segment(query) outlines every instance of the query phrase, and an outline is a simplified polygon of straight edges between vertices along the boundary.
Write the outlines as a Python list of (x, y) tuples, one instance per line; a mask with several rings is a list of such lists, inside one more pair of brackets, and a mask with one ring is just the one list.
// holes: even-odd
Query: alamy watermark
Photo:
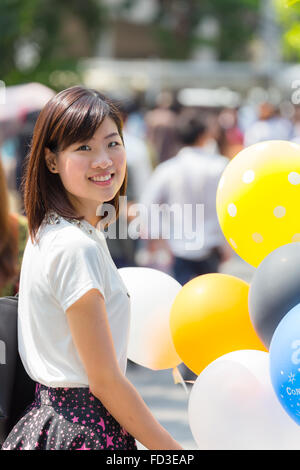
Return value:
[[(141, 203), (132, 203), (128, 208), (127, 201), (127, 196), (120, 196), (119, 201), (119, 206), (120, 214), (118, 226), (118, 237), (116, 231), (116, 224), (109, 224), (108, 230), (103, 232), (108, 239), (125, 239), (129, 238), (134, 239), (152, 239), (181, 240), (184, 244), (185, 250), (200, 250), (204, 244), (204, 204), (151, 204), (149, 207)], [(96, 215), (103, 217), (98, 228), (116, 219), (116, 213), (114, 205), (108, 203), (104, 203), (97, 208)], [(132, 219), (128, 224), (126, 216), (122, 218), (122, 214), (127, 214)]]
[(6, 346), (4, 341), (0, 340), (0, 365), (6, 364)]

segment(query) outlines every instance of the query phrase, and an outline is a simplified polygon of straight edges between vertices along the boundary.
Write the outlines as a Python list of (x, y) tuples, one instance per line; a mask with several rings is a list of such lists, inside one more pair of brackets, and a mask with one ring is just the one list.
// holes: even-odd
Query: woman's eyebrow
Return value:
[[(117, 136), (120, 137), (119, 133), (118, 132), (114, 132), (112, 133), (111, 133), (103, 138), (105, 139), (109, 139), (109, 138)], [(90, 141), (96, 140), (93, 136), (90, 140), (92, 140)]]
[(111, 138), (112, 137), (119, 136), (119, 134), (120, 133), (114, 132), (110, 134), (105, 137), (105, 139)]

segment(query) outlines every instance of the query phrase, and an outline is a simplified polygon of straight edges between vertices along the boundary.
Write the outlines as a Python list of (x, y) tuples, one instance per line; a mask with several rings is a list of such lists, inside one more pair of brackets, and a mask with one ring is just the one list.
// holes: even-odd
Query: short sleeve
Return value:
[(46, 268), (46, 274), (52, 291), (54, 296), (65, 312), (74, 303), (78, 300), (91, 289), (96, 288), (103, 296), (106, 301), (104, 289), (105, 283), (105, 269), (104, 260), (101, 255), (97, 246), (92, 243), (88, 243), (81, 240), (70, 240), (69, 242), (61, 243), (53, 242), (50, 247), (47, 255)]

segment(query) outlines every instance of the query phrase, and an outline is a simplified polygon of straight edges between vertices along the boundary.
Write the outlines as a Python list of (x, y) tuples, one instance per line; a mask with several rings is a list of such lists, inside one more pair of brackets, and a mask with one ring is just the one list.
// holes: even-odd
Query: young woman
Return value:
[(28, 236), (28, 226), (26, 217), (16, 213), (10, 212), (9, 203), (9, 197), (5, 173), (0, 159), (0, 192), (1, 196), (0, 215), (0, 297), (8, 296), (12, 296), (18, 293), (21, 264), (24, 251)]
[(125, 194), (127, 181), (126, 158), (122, 135), (122, 123), (118, 111), (110, 100), (96, 91), (76, 86), (63, 91), (50, 100), (41, 112), (36, 124), (30, 153), (26, 162), (23, 184), (25, 210), (28, 219), (30, 238), (27, 243), (22, 264), (19, 294), (19, 352), (26, 371), (37, 382), (35, 399), (12, 430), (3, 445), (3, 450), (28, 449), (55, 449), (84, 450), (95, 449), (122, 450), (137, 449), (135, 438), (148, 449), (183, 449), (153, 416), (136, 390), (125, 376), (130, 314), (130, 297), (108, 250), (104, 234), (98, 229), (103, 217), (98, 215), (100, 206), (105, 202), (114, 205), (117, 217), (119, 196)]

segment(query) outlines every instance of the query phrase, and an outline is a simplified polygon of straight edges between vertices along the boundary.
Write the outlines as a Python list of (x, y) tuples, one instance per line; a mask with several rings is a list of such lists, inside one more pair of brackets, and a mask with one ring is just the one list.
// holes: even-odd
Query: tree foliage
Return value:
[(277, 10), (279, 21), (282, 31), (282, 48), (283, 58), (288, 61), (299, 61), (300, 57), (300, 4), (299, 0), (274, 0)]
[[(154, 32), (160, 43), (162, 52), (165, 57), (177, 59), (185, 59), (189, 58), (191, 54), (199, 45), (207, 44), (215, 46), (219, 60), (246, 60), (248, 47), (250, 41), (257, 33), (257, 27), (259, 23), (259, 0), (159, 0), (160, 5), (158, 14), (154, 21), (153, 27)], [(215, 37), (208, 39), (201, 34), (201, 28), (199, 29), (202, 19), (209, 16), (216, 19), (219, 26), (219, 30)]]
[[(103, 28), (109, 27), (110, 17), (121, 18), (123, 12), (132, 10), (140, 0), (122, 0), (116, 5), (105, 0), (0, 0), (0, 78), (8, 85), (31, 81), (37, 81), (53, 86), (49, 81), (55, 71), (77, 72), (76, 66), (80, 57), (93, 57)], [(159, 56), (166, 59), (190, 59), (199, 46), (206, 45), (211, 46), (216, 51), (217, 59), (224, 61), (244, 61), (250, 59), (249, 46), (259, 33), (261, 0), (148, 0), (158, 2), (157, 13), (151, 24), (151, 31), (158, 44)], [(283, 53), (285, 60), (300, 60), (300, 0), (274, 0), (282, 29)], [(206, 18), (213, 18), (218, 26), (214, 34), (210, 35), (204, 34), (202, 26)]]
[(49, 85), (49, 77), (51, 72), (57, 69), (64, 70), (75, 70), (77, 60), (84, 50), (87, 56), (93, 55), (95, 44), (101, 28), (105, 23), (107, 15), (106, 10), (98, 0), (38, 0), (0, 0), (0, 77), (8, 85), (35, 80)]

